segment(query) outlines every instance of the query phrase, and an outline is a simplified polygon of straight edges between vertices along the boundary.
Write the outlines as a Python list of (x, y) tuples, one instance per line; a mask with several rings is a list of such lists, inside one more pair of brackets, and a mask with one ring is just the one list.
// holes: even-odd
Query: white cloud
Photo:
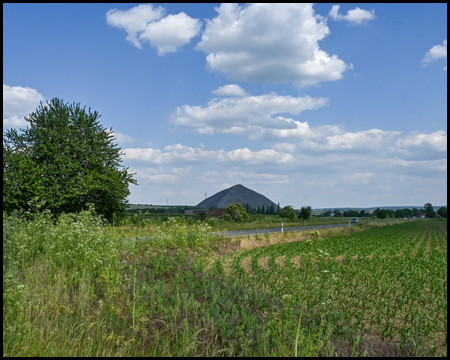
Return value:
[(137, 38), (137, 35), (146, 29), (147, 25), (162, 18), (165, 12), (162, 7), (155, 8), (150, 4), (143, 4), (127, 10), (122, 10), (112, 9), (107, 12), (106, 16), (107, 24), (111, 26), (124, 29), (128, 34), (126, 39), (139, 48), (142, 48), (141, 44)]
[(240, 97), (247, 96), (251, 95), (248, 93), (243, 89), (239, 86), (235, 84), (227, 84), (229, 85), (222, 86), (217, 89), (212, 91), (213, 94), (220, 96), (228, 97), (229, 96), (235, 96)]
[(294, 159), (291, 154), (282, 153), (272, 149), (267, 149), (255, 152), (247, 148), (233, 150), (228, 152), (224, 150), (210, 151), (199, 148), (194, 148), (176, 144), (178, 145), (166, 146), (163, 151), (158, 149), (144, 148), (130, 148), (124, 149), (124, 159), (131, 161), (143, 161), (149, 163), (161, 165), (180, 163), (184, 164), (189, 163), (204, 163), (212, 161), (225, 165), (235, 164), (240, 165), (245, 164), (249, 165), (268, 164), (273, 163), (282, 164), (291, 163)]
[[(439, 59), (443, 58), (447, 59), (447, 40), (444, 40), (442, 45), (436, 45), (431, 48), (427, 53), (422, 61), (423, 65), (425, 66), (429, 63), (436, 61)], [(447, 68), (445, 65), (444, 69), (446, 72)]]
[(413, 158), (416, 159), (437, 159), (447, 157), (447, 136), (446, 131), (440, 130), (430, 134), (425, 134), (417, 132), (413, 132), (396, 140), (394, 144), (389, 149), (391, 153), (409, 159)]
[(365, 185), (369, 184), (369, 180), (375, 176), (377, 174), (371, 173), (358, 173), (350, 175), (344, 177), (343, 181), (345, 184), (352, 185), (358, 185), (362, 184)]
[(333, 5), (329, 15), (332, 19), (337, 20), (344, 20), (354, 24), (361, 24), (374, 19), (375, 17), (375, 11), (373, 10), (369, 11), (361, 9), (357, 6), (355, 9), (347, 11), (347, 15), (343, 15), (339, 14), (340, 5)]
[(344, 134), (336, 135), (327, 137), (328, 146), (334, 150), (341, 149), (345, 150), (366, 149), (370, 151), (375, 151), (380, 150), (381, 147), (391, 142), (396, 136), (402, 133), (398, 131), (385, 131), (378, 129), (371, 129), (369, 130), (352, 133), (351, 131)]
[(205, 183), (220, 183), (225, 180), (229, 181), (230, 183), (237, 184), (239, 183), (244, 184), (288, 184), (289, 182), (288, 175), (281, 174), (261, 173), (251, 173), (239, 171), (227, 171), (223, 173), (215, 172), (207, 172), (200, 176), (200, 180)]
[(114, 132), (113, 135), (115, 136), (116, 140), (116, 142), (121, 143), (132, 143), (137, 141), (138, 140), (130, 136), (125, 134), (119, 133)]
[(162, 7), (155, 8), (150, 4), (146, 4), (137, 6), (128, 10), (121, 10), (113, 9), (108, 11), (106, 15), (107, 25), (124, 29), (128, 34), (126, 39), (138, 48), (142, 48), (141, 42), (148, 41), (151, 47), (156, 48), (159, 56), (163, 55), (169, 52), (176, 52), (178, 48), (186, 44), (201, 31), (201, 21), (190, 17), (182, 12), (176, 15), (169, 15), (163, 18), (165, 11)]
[[(373, 129), (356, 132), (345, 132), (340, 126), (322, 126), (324, 127), (312, 128), (311, 132), (313, 133), (310, 139), (306, 139), (299, 143), (279, 143), (272, 146), (274, 149), (291, 153), (298, 152), (311, 155), (320, 155), (339, 152), (376, 152), (383, 149), (387, 146), (393, 143), (395, 139), (402, 132), (394, 131), (385, 131), (378, 129)], [(327, 132), (333, 134), (328, 136)]]
[[(298, 115), (305, 110), (312, 110), (324, 106), (328, 103), (328, 98), (312, 98), (308, 96), (303, 97), (281, 96), (275, 93), (258, 96), (248, 96), (237, 98), (228, 98), (220, 99), (216, 98), (209, 102), (207, 107), (185, 105), (177, 108), (171, 119), (172, 124), (190, 127), (200, 134), (208, 134), (221, 133), (248, 136), (251, 140), (274, 138), (308, 138), (315, 136), (306, 122), (303, 123), (279, 116), (274, 118), (275, 114), (286, 113)], [(324, 127), (323, 131), (330, 133), (337, 133), (333, 127)]]
[(344, 62), (335, 55), (330, 56), (324, 51), (319, 48), (318, 41), (326, 37), (330, 32), (325, 20), (319, 15), (315, 15), (312, 4), (293, 3), (289, 4), (251, 4), (242, 6), (226, 3), (215, 9), (219, 15), (212, 20), (208, 20), (201, 40), (196, 48), (207, 53), (207, 69), (223, 73), (232, 80), (255, 82), (280, 83), (292, 83), (298, 86), (312, 86), (324, 81), (332, 81), (340, 79), (347, 66)]
[(36, 90), (28, 87), (10, 86), (3, 84), (3, 127), (25, 127), (29, 124), (23, 118), (27, 116), (39, 106), (40, 102), (46, 99)]
[(201, 28), (201, 22), (197, 19), (193, 19), (182, 12), (176, 15), (169, 15), (157, 22), (151, 23), (143, 30), (139, 37), (140, 40), (148, 40), (151, 46), (157, 49), (158, 55), (163, 55), (169, 52), (176, 52), (178, 48), (188, 43), (193, 37), (197, 36)]

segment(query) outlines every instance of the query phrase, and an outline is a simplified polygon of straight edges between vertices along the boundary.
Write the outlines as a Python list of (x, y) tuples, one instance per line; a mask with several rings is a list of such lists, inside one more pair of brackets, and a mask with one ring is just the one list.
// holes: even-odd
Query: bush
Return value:
[(221, 217), (221, 219), (228, 221), (240, 222), (245, 222), (249, 221), (249, 217), (244, 207), (239, 203), (235, 203), (228, 206), (225, 213)]
[(292, 221), (294, 221), (296, 216), (295, 211), (291, 205), (289, 205), (282, 208), (279, 215), (282, 218), (286, 218)]

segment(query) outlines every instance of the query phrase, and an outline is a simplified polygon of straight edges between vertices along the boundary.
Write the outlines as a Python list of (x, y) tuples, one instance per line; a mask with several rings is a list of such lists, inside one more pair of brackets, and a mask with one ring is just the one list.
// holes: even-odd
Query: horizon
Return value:
[(328, 203), (341, 204), (340, 208), (362, 208), (363, 204), (442, 203), (447, 199), (447, 3), (401, 4), (116, 4), (46, 4), (6, 3), (3, 7), (3, 131), (27, 126), (25, 119), (40, 104), (57, 97), (67, 103), (78, 103), (99, 113), (102, 127), (113, 130), (115, 142), (123, 151), (122, 164), (132, 172), (139, 185), (130, 185), (129, 203), (199, 203), (206, 194), (214, 194), (239, 182), (283, 206), (324, 208)]

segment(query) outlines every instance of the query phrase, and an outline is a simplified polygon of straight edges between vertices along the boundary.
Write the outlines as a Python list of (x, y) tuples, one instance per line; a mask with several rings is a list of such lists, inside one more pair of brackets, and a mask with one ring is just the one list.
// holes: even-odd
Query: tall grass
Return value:
[(214, 250), (228, 240), (211, 235), (211, 227), (199, 222), (191, 224), (184, 219), (172, 219), (159, 224), (140, 220), (132, 227), (117, 227), (106, 224), (89, 209), (78, 214), (64, 214), (55, 220), (49, 213), (37, 211), (20, 216), (3, 216), (3, 356), (249, 356), (336, 355), (346, 339), (353, 350), (352, 337), (335, 333), (333, 322), (322, 316), (301, 308), (287, 297), (254, 289), (225, 275), (222, 268), (211, 268), (211, 258), (218, 258)]

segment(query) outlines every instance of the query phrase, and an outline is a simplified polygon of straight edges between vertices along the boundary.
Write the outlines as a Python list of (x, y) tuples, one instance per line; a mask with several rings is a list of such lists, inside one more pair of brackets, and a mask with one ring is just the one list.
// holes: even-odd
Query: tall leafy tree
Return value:
[(36, 198), (45, 202), (43, 206), (54, 214), (78, 212), (87, 208), (87, 203), (92, 203), (96, 211), (111, 221), (114, 215), (120, 216), (124, 214), (129, 193), (129, 184), (137, 184), (127, 169), (120, 165), (122, 153), (115, 143), (112, 129), (106, 129), (97, 121), (100, 117), (97, 111), (92, 112), (79, 104), (65, 104), (62, 99), (54, 98), (46, 103), (42, 104), (25, 119), (30, 125), (19, 131), (13, 129), (7, 130), (3, 137), (3, 210), (9, 212), (16, 210), (26, 210), (29, 206), (29, 201)]
[(290, 205), (283, 207), (280, 211), (279, 216), (282, 218), (286, 218), (292, 220), (290, 221), (294, 221), (295, 219), (295, 211), (291, 205)]
[(304, 221), (308, 220), (312, 213), (312, 209), (311, 206), (304, 206), (300, 208), (302, 209), (301, 210), (298, 216), (300, 218), (298, 219), (303, 219)]

